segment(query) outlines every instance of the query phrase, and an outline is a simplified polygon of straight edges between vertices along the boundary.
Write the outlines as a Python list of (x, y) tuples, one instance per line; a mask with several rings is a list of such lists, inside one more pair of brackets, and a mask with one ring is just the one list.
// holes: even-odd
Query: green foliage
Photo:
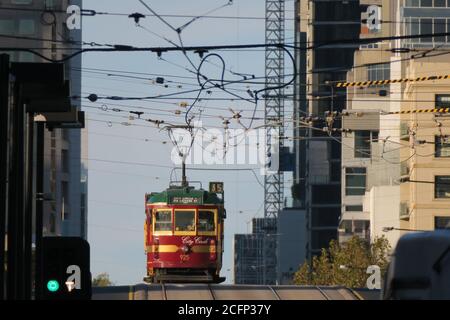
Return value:
[(102, 287), (113, 286), (114, 284), (110, 279), (108, 273), (102, 273), (98, 275), (93, 279), (92, 284), (93, 287)]
[(314, 285), (337, 286), (343, 286), (351, 288), (362, 288), (366, 286), (366, 281), (369, 276), (366, 272), (368, 266), (373, 265), (379, 266), (383, 275), (388, 265), (388, 253), (391, 249), (388, 241), (385, 237), (377, 238), (371, 243), (357, 236), (353, 236), (350, 240), (340, 245), (334, 240), (331, 241), (328, 249), (322, 249), (320, 256), (313, 257), (311, 265), (306, 261), (294, 275), (294, 283), (298, 285)]

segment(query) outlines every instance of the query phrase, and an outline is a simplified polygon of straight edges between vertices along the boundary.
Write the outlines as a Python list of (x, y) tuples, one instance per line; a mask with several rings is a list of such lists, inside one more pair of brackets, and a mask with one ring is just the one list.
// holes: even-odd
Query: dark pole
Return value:
[(35, 294), (36, 300), (42, 299), (42, 290), (43, 286), (42, 281), (42, 248), (43, 226), (43, 219), (44, 177), (43, 179), (44, 171), (44, 124), (38, 122), (36, 125), (36, 194), (39, 199), (36, 199), (35, 236), (35, 243), (36, 247), (35, 258)]
[[(9, 135), (11, 139), (10, 144), (11, 149), (10, 162), (11, 163), (9, 175), (9, 189), (8, 222), (8, 235), (7, 239), (8, 243), (7, 280), (7, 285), (8, 299), (13, 300), (18, 299), (17, 292), (18, 288), (17, 275), (17, 264), (19, 248), (17, 236), (18, 232), (18, 218), (17, 197), (17, 191), (18, 177), (17, 173), (18, 169), (18, 163), (17, 159), (19, 141), (17, 141), (17, 112), (17, 101), (14, 101), (15, 106), (12, 106), (11, 114), (11, 122), (10, 133)], [(17, 97), (17, 90), (15, 87), (15, 100)]]
[(186, 174), (186, 169), (185, 158), (183, 155), (182, 168), (182, 185), (183, 187), (187, 187), (188, 186)]
[(8, 161), (9, 151), (8, 144), (9, 122), (9, 59), (9, 55), (3, 54), (0, 57), (0, 300), (4, 300), (6, 298), (5, 275), (5, 257), (6, 253), (5, 248), (6, 226), (6, 214), (8, 210), (8, 194), (7, 190), (8, 186), (7, 180), (8, 172)]
[(24, 295), (25, 300), (31, 300), (32, 286), (32, 236), (34, 204), (35, 195), (34, 180), (35, 182), (34, 173), (35, 173), (34, 166), (35, 153), (34, 129), (34, 116), (32, 113), (28, 115), (27, 131), (28, 130), (27, 144), (28, 154), (26, 175), (27, 183), (25, 219), (25, 224), (24, 245), (25, 249), (24, 256), (24, 286), (25, 290)]
[(12, 141), (12, 151), (11, 164), (12, 170), (10, 178), (10, 202), (8, 222), (8, 277), (9, 279), (8, 292), (12, 292), (8, 299), (23, 299), (25, 290), (24, 285), (24, 261), (25, 251), (24, 242), (25, 194), (25, 155), (26, 153), (24, 135), (25, 137), (25, 109), (21, 98), (22, 94), (22, 84), (15, 82), (14, 87), (13, 116)]

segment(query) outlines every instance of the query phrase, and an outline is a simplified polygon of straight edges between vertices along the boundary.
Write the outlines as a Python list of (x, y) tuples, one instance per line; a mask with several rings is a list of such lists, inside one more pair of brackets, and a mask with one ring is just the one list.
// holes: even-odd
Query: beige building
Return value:
[[(450, 227), (450, 140), (450, 115), (434, 113), (420, 113), (400, 114), (399, 111), (412, 111), (450, 106), (450, 80), (434, 80), (383, 84), (375, 86), (353, 86), (348, 88), (347, 115), (343, 117), (342, 158), (342, 212), (340, 226), (340, 237), (342, 241), (354, 234), (366, 237), (387, 236), (393, 248), (401, 235), (409, 230), (430, 230)], [(450, 37), (426, 38), (384, 41), (361, 46), (355, 54), (354, 67), (347, 75), (347, 82), (392, 79), (409, 79), (446, 74), (450, 63), (450, 56), (438, 53), (440, 49), (449, 49)], [(378, 6), (381, 22), (376, 29), (362, 28), (361, 38), (412, 35), (450, 32), (450, 1), (386, 0), (368, 1), (361, 4)]]

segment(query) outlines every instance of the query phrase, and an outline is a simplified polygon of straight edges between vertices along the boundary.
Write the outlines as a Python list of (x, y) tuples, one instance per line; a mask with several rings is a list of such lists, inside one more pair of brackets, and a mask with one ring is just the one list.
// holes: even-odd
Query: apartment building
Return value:
[[(350, 236), (356, 234), (362, 237), (386, 236), (394, 247), (399, 237), (410, 230), (431, 230), (450, 227), (450, 183), (446, 183), (450, 178), (449, 135), (450, 121), (446, 114), (419, 111), (450, 106), (450, 80), (431, 80), (386, 83), (374, 86), (354, 86), (347, 89), (348, 98), (347, 113), (343, 118), (342, 149), (342, 214), (340, 224), (340, 240), (344, 241)], [(355, 66), (347, 75), (347, 82), (389, 79), (416, 79), (421, 77), (445, 74), (450, 62), (449, 56), (438, 51), (450, 47), (450, 37), (425, 37), (377, 42), (362, 46), (355, 53)], [(365, 6), (376, 5), (379, 11), (381, 22), (378, 28), (362, 28), (361, 38), (428, 34), (450, 32), (450, 1), (431, 0), (427, 1), (402, 0), (392, 1), (385, 0), (375, 1), (360, 1)]]

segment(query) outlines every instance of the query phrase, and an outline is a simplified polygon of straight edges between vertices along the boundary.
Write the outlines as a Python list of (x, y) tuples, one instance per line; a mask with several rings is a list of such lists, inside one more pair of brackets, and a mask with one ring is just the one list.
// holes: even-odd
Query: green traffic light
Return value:
[(55, 280), (51, 280), (49, 281), (48, 281), (47, 285), (47, 289), (51, 292), (55, 292), (59, 290), (59, 283)]

